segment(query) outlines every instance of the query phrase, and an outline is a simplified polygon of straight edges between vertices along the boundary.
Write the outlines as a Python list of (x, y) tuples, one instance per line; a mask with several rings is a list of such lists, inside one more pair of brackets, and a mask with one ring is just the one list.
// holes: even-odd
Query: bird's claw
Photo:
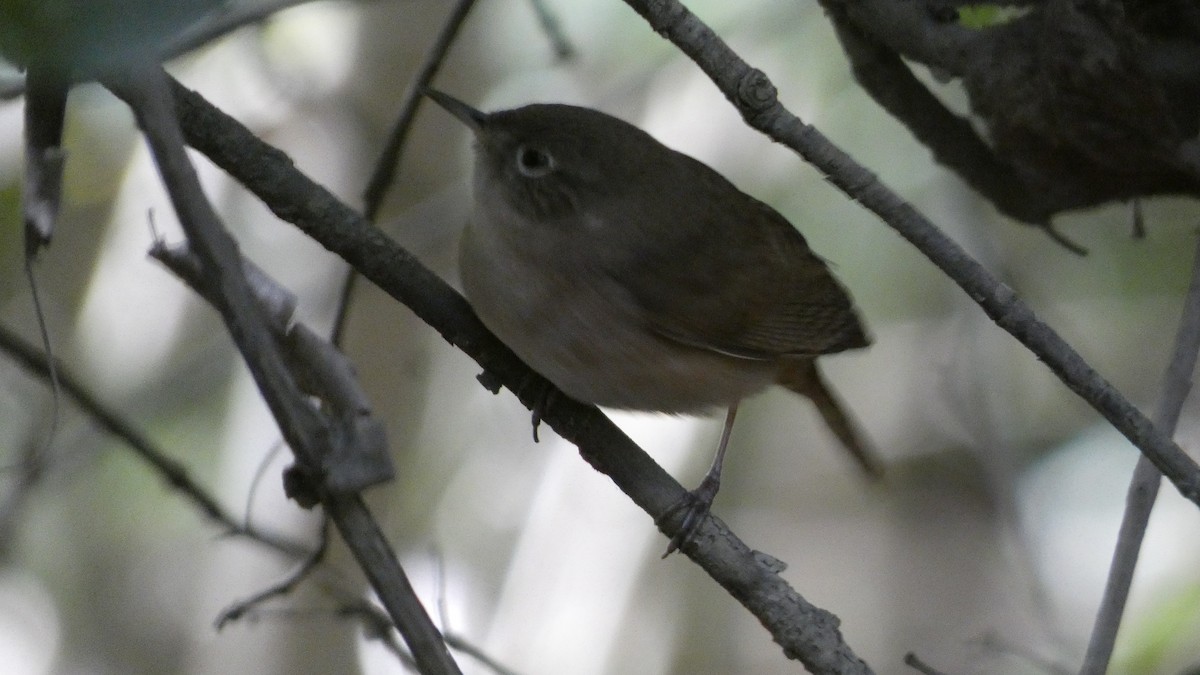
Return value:
[(671, 538), (667, 548), (661, 558), (665, 558), (691, 541), (699, 527), (710, 514), (711, 507), (719, 487), (719, 479), (707, 475), (697, 488), (688, 492), (656, 519), (656, 524), (660, 526), (678, 512), (684, 510), (678, 529)]

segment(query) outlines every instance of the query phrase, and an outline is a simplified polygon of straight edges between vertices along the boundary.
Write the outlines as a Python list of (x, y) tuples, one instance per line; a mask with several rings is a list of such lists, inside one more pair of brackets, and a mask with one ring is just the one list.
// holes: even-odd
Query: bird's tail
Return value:
[(876, 454), (864, 440), (864, 436), (841, 403), (829, 388), (820, 373), (813, 359), (796, 359), (785, 362), (777, 382), (792, 391), (802, 395), (812, 401), (828, 427), (834, 434), (870, 479), (882, 478), (883, 471), (882, 464)]

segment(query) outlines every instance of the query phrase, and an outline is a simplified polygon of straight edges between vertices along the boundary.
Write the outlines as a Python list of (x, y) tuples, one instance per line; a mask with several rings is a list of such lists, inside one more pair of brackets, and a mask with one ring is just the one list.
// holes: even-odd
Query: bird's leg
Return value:
[(658, 519), (660, 522), (681, 509), (686, 509), (678, 531), (672, 538), (663, 557), (665, 558), (690, 540), (698, 526), (710, 512), (711, 506), (719, 489), (724, 457), (738, 408), (736, 403), (729, 407), (718, 447), (711, 465), (700, 485), (671, 507)]

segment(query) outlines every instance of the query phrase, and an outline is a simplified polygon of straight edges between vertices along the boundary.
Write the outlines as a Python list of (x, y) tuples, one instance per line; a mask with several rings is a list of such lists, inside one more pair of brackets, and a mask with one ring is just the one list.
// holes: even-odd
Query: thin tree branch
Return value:
[[(278, 217), (290, 222), (351, 264), (359, 273), (406, 306), (486, 369), (487, 381), (508, 387), (530, 409), (543, 399), (549, 383), (526, 366), (482, 325), (465, 299), (349, 207), (295, 169), (290, 159), (191, 91), (176, 84), (174, 90), (180, 117), (188, 142), (261, 199)], [(778, 570), (737, 538), (716, 517), (705, 520), (684, 552), (753, 613), (790, 657), (799, 659), (814, 673), (868, 673), (872, 670), (842, 641), (836, 616), (807, 602), (779, 576)], [(559, 396), (545, 414), (545, 421), (564, 438), (578, 445), (583, 458), (604, 474), (657, 522), (687, 492), (596, 408)], [(662, 520), (659, 526), (669, 538), (679, 530), (679, 517)]]
[(765, 74), (744, 62), (711, 29), (675, 0), (625, 0), (660, 34), (670, 40), (699, 65), (740, 112), (747, 124), (795, 151), (824, 175), (825, 179), (872, 212), (911, 243), (965, 291), (1001, 327), (1014, 336), (1051, 369), (1070, 389), (1086, 401), (1136, 446), (1168, 477), (1184, 497), (1200, 506), (1200, 467), (1091, 367), (1075, 350), (1033, 312), (1019, 297), (911, 205), (881, 183), (878, 178), (823, 136), (818, 130), (800, 120), (778, 102), (777, 91)]
[(364, 193), (364, 213), (367, 220), (375, 221), (387, 190), (394, 184), (398, 170), (400, 157), (416, 114), (425, 97), (423, 93), (437, 74), (476, 0), (458, 0), (405, 92), (399, 116), (392, 128)]
[[(178, 490), (197, 506), (204, 515), (221, 526), (231, 535), (246, 537), (259, 542), (291, 557), (303, 557), (309, 555), (311, 547), (240, 521), (229, 513), (201, 486), (192, 479), (185, 466), (171, 458), (151, 441), (136, 427), (106, 405), (60, 362), (55, 366), (63, 392), (107, 432), (124, 443), (141, 459), (164, 478), (172, 488)], [(6, 327), (0, 325), (0, 348), (30, 373), (45, 378), (50, 376), (50, 361), (41, 350), (26, 342)]]
[[(1126, 510), (1123, 517), (1105, 590), (1080, 673), (1086, 675), (1102, 675), (1107, 671), (1127, 600), (1146, 529), (1160, 487), (1162, 474), (1142, 455), (1136, 465), (1127, 494)], [(1191, 280), (1175, 342), (1174, 353), (1163, 377), (1161, 397), (1155, 417), (1155, 425), (1166, 434), (1174, 434), (1182, 408), (1192, 387), (1192, 377), (1200, 348), (1200, 238), (1198, 238)]]
[[(391, 131), (364, 192), (364, 215), (369, 220), (375, 223), (387, 191), (396, 180), (403, 149), (416, 114), (424, 98), (423, 92), (435, 77), (476, 0), (459, 0), (450, 13), (446, 21), (405, 93), (399, 116)], [(339, 297), (337, 314), (334, 321), (331, 342), (336, 345), (342, 345), (352, 298), (359, 277), (351, 267), (346, 274)]]
[[(104, 83), (131, 107), (144, 133), (180, 221), (211, 288), (215, 307), (220, 313), (284, 436), (296, 455), (300, 469), (312, 471), (322, 466), (322, 457), (341, 453), (333, 426), (308, 404), (288, 369), (249, 288), (236, 243), (221, 224), (204, 194), (184, 147), (184, 139), (175, 116), (168, 76), (158, 65), (137, 68)], [(423, 674), (460, 672), (436, 627), (425, 613), (394, 553), (357, 494), (332, 494), (319, 482), (312, 486), (408, 644)]]
[(317, 547), (303, 558), (299, 566), (280, 581), (228, 607), (219, 614), (214, 624), (218, 631), (229, 623), (240, 619), (257, 606), (273, 598), (289, 594), (308, 578), (323, 560), (328, 548), (329, 519), (325, 516), (322, 520)]
[(24, 109), (25, 127), (24, 139), (25, 179), (22, 185), (21, 208), (24, 225), (24, 270), (43, 350), (50, 356), (48, 378), (52, 395), (52, 407), (48, 427), (42, 441), (28, 445), (20, 480), (8, 503), (14, 510), (5, 509), (0, 518), (6, 519), (2, 526), (5, 531), (15, 525), (16, 510), (40, 478), (46, 458), (54, 441), (58, 425), (61, 394), (58, 375), (53, 366), (53, 345), (42, 302), (34, 266), (38, 253), (49, 244), (54, 233), (61, 205), (61, 193), (65, 159), (62, 142), (70, 81), (67, 69), (57, 64), (40, 63), (30, 66), (27, 78), (28, 85)]
[(388, 612), (393, 624), (404, 638), (421, 672), (425, 675), (461, 672), (449, 651), (442, 635), (430, 619), (382, 531), (357, 493), (341, 495), (329, 495), (323, 501), (323, 506), (338, 529), (355, 559)]

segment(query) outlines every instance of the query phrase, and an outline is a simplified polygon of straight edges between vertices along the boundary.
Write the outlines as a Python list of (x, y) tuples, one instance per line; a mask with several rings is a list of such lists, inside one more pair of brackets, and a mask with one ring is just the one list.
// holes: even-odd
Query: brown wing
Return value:
[(772, 358), (782, 355), (816, 355), (865, 346), (868, 342), (848, 294), (832, 275), (824, 261), (812, 252), (801, 235), (775, 210), (742, 192), (705, 166), (692, 199), (662, 200), (629, 217), (658, 219), (661, 227), (649, 228), (642, 236), (657, 238), (655, 245), (635, 245), (626, 250), (636, 251), (637, 274), (625, 274), (623, 285), (644, 312), (652, 331), (682, 343), (746, 358)]

